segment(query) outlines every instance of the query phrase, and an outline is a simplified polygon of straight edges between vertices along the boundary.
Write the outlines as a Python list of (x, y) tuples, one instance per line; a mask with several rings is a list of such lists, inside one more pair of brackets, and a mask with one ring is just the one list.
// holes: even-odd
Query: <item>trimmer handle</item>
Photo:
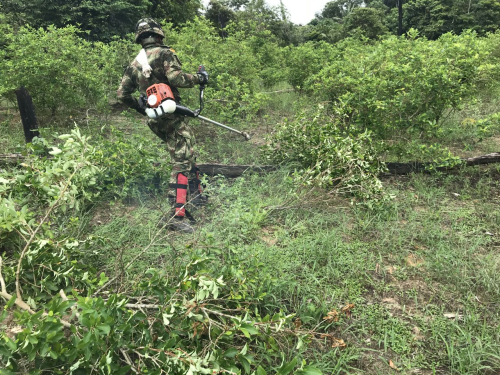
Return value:
[(199, 86), (200, 88), (200, 107), (199, 109), (195, 111), (196, 116), (198, 116), (202, 111), (204, 107), (204, 92), (205, 86), (208, 82), (209, 78), (208, 73), (203, 65), (199, 65), (197, 73), (199, 77), (203, 77), (203, 82), (202, 80)]
[(199, 77), (203, 77), (203, 79), (200, 84), (200, 90), (201, 90), (205, 89), (205, 85), (207, 84), (209, 80), (209, 76), (208, 73), (203, 65), (199, 65), (197, 73)]

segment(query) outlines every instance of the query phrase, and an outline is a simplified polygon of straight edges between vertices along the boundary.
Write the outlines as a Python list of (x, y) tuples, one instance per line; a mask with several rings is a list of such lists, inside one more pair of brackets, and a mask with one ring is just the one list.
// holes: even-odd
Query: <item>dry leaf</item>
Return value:
[(394, 364), (392, 360), (389, 360), (389, 366), (393, 369), (399, 371), (399, 370)]
[(355, 306), (355, 304), (347, 304), (340, 310), (344, 313), (349, 317), (351, 316), (351, 311)]
[(339, 339), (333, 338), (332, 348), (339, 348), (341, 349), (346, 347), (346, 345), (343, 339)]
[(423, 264), (424, 264), (424, 260), (420, 257), (416, 255), (410, 253), (406, 259), (407, 266), (408, 265), (412, 267), (417, 267)]
[(297, 318), (294, 320), (294, 324), (296, 329), (300, 329), (300, 328), (302, 324), (301, 320), (299, 319), (301, 318)]
[(327, 313), (327, 317), (326, 315), (323, 319), (328, 321), (331, 322), (337, 322), (339, 319), (339, 314), (335, 309)]
[(413, 338), (416, 341), (421, 341), (425, 339), (425, 335), (424, 337), (421, 333), (421, 330), (417, 327), (416, 326), (412, 328)]

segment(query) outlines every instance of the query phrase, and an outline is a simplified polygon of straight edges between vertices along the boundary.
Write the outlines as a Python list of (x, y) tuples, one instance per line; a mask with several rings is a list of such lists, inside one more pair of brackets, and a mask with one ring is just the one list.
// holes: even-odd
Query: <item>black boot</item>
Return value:
[(196, 177), (189, 179), (188, 183), (189, 187), (190, 199), (189, 203), (194, 206), (198, 208), (205, 206), (208, 202), (208, 196), (202, 193), (202, 189), (201, 182), (199, 178), (199, 171), (196, 166), (191, 169), (190, 175), (192, 176), (195, 175)]
[(193, 234), (195, 231), (193, 227), (190, 224), (189, 220), (183, 218), (177, 217), (172, 218), (167, 225), (168, 229), (173, 231), (180, 232), (188, 234)]
[(190, 198), (188, 203), (191, 205), (197, 207), (195, 208), (200, 208), (204, 206), (208, 203), (208, 197), (206, 194), (202, 194), (200, 191), (199, 186), (200, 185), (199, 180), (195, 179), (196, 180), (190, 180), (189, 183)]

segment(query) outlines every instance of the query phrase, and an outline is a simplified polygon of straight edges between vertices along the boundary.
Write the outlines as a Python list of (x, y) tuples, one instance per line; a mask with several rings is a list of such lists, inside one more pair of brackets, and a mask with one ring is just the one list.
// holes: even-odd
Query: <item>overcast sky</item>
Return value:
[[(314, 18), (315, 14), (321, 11), (325, 5), (329, 0), (283, 0), (283, 4), (288, 10), (290, 14), (290, 19), (293, 23), (297, 24), (301, 24), (305, 25)], [(266, 3), (272, 6), (280, 6), (280, 0), (266, 0)]]
[[(313, 19), (316, 13), (321, 11), (325, 4), (330, 0), (283, 0), (283, 3), (289, 12), (291, 21), (296, 24), (300, 24), (304, 25)], [(280, 0), (266, 0), (266, 3), (272, 6), (280, 6)], [(203, 3), (206, 7), (209, 2), (209, 0), (203, 0)]]

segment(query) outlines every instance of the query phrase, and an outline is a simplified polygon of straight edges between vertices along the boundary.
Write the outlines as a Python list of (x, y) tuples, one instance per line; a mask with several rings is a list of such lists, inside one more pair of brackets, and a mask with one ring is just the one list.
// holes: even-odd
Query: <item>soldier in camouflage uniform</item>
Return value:
[[(145, 90), (153, 84), (164, 83), (170, 86), (174, 95), (176, 102), (180, 104), (181, 98), (177, 88), (189, 88), (195, 85), (208, 83), (208, 74), (189, 74), (182, 72), (180, 62), (174, 50), (167, 46), (162, 45), (164, 34), (159, 24), (151, 18), (140, 19), (136, 27), (135, 42), (141, 44), (147, 57), (147, 63), (140, 61), (139, 56), (134, 60), (126, 70), (118, 90), (118, 99), (130, 107), (145, 115), (145, 107), (141, 100), (135, 98), (131, 95), (137, 90), (143, 95), (147, 94)], [(168, 193), (170, 201), (174, 206), (175, 219), (170, 224), (170, 229), (191, 233), (195, 230), (185, 221), (186, 210), (178, 205), (179, 197), (187, 193), (186, 185), (189, 185), (191, 195), (196, 195), (197, 203), (203, 203), (206, 198), (199, 194), (199, 180), (197, 179), (193, 147), (195, 142), (195, 138), (185, 116), (176, 114), (168, 114), (156, 119), (148, 119), (148, 126), (154, 133), (166, 143), (173, 164)]]

